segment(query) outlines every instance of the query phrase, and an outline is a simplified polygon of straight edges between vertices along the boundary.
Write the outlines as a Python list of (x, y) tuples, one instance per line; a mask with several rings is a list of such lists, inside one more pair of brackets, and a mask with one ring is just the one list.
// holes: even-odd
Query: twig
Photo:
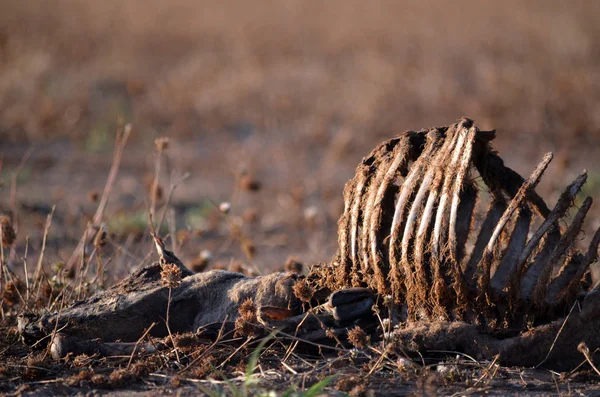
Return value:
[[(55, 326), (54, 329), (50, 335), (51, 337), (50, 343), (48, 345), (46, 351), (45, 349), (44, 359), (50, 351), (55, 338), (57, 333), (58, 333), (58, 327), (60, 318), (64, 304), (64, 294), (63, 296), (62, 303), (59, 308), (55, 322)], [(61, 328), (65, 328), (68, 324), (66, 324), (66, 325)]]
[(179, 374), (183, 374), (199, 361), (203, 359), (220, 341), (224, 336), (223, 332), (228, 316), (226, 316), (226, 317), (222, 323), (218, 334), (217, 337), (213, 343), (199, 356), (193, 360), (185, 367), (181, 370), (180, 369)]
[(179, 362), (180, 364), (180, 358), (178, 352), (178, 347), (177, 347), (174, 339), (169, 326), (169, 317), (171, 298), (172, 289), (170, 286), (168, 289), (168, 298), (166, 314), (166, 320), (165, 322), (168, 333), (174, 348), (178, 364)]
[(294, 375), (298, 375), (298, 372), (296, 371), (283, 361), (281, 361), (282, 366), (286, 369), (291, 373)]
[(151, 188), (151, 200), (150, 211), (153, 216), (155, 214), (157, 195), (159, 186), (159, 182), (162, 159), (163, 154), (164, 150), (157, 148), (158, 153), (156, 158), (155, 167), (155, 172), (153, 182)]
[(498, 368), (495, 363), (499, 360), (499, 355), (496, 355), (493, 360), (490, 364), (484, 371), (481, 377), (475, 382), (473, 386), (477, 386), (481, 381), (488, 376), (492, 367), (494, 368), (494, 372), (492, 373), (491, 378), (493, 378), (497, 372)]
[(571, 314), (577, 305), (578, 307), (580, 302), (576, 301), (572, 306), (568, 314), (565, 318), (557, 334), (554, 339), (552, 344), (545, 358), (537, 365), (533, 368), (538, 368), (546, 362), (550, 356), (555, 346), (557, 341), (565, 326)]
[(581, 342), (578, 346), (578, 351), (582, 353), (589, 364), (596, 373), (600, 376), (600, 371), (594, 364), (589, 353), (589, 349), (585, 343)]
[(249, 338), (245, 341), (227, 357), (217, 368), (221, 368), (233, 357), (246, 346), (250, 343), (254, 341), (253, 340), (252, 338)]
[[(231, 239), (238, 241), (242, 247), (247, 240), (240, 229), (231, 221), (229, 214), (222, 212), (217, 204), (213, 200), (209, 198), (208, 200), (219, 212), (225, 219), (229, 227), (230, 231), (230, 235)], [(261, 270), (258, 267), (254, 262), (248, 253), (244, 248), (243, 251), (249, 264), (253, 267), (255, 271), (258, 275), (262, 274)]]
[(26, 305), (28, 305), (30, 293), (29, 279), (27, 265), (27, 260), (29, 244), (29, 238), (27, 235), (25, 242), (25, 249), (24, 254), (22, 258), (24, 271), (25, 280), (26, 288)]
[(190, 174), (191, 173), (185, 173), (178, 181), (170, 185), (169, 193), (166, 201), (164, 205), (163, 206), (164, 209), (161, 215), (161, 217), (156, 227), (156, 229), (160, 231), (163, 223), (165, 219), (167, 209), (170, 204), (175, 191), (178, 186), (187, 179), (189, 178)]
[[(127, 124), (124, 129), (119, 126), (117, 130), (117, 134), (115, 144), (115, 150), (112, 163), (104, 190), (93, 219), (93, 223), (97, 224), (101, 222), (111, 192), (115, 184), (123, 153), (124, 148), (132, 130), (131, 124)], [(85, 243), (84, 239), (87, 233), (87, 229), (67, 263), (66, 267), (67, 271), (72, 271)]]
[(0, 229), (0, 290), (4, 289), (3, 288), (3, 279), (7, 284), (8, 282), (7, 278), (5, 278), (5, 266), (6, 268), (5, 262), (4, 249), (3, 236), (3, 232), (1, 226)]
[(45, 253), (46, 245), (49, 229), (51, 225), (53, 216), (55, 210), (55, 206), (53, 206), (50, 214), (48, 214), (45, 226), (43, 238), (41, 251), (39, 256), (37, 265), (33, 277), (33, 281), (34, 285), (37, 280), (42, 269), (44, 255)]
[(138, 340), (137, 340), (128, 362), (127, 367), (128, 368), (130, 367), (134, 356), (137, 350), (138, 346), (141, 342), (148, 334), (157, 323), (153, 322), (146, 330)]

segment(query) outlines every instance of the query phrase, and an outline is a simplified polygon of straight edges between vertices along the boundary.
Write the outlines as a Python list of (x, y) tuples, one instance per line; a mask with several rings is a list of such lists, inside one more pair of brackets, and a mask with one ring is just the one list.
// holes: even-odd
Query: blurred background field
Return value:
[[(404, 130), (450, 124), (464, 115), (474, 119), (481, 128), (497, 128), (495, 145), (507, 164), (526, 176), (547, 150), (557, 155), (539, 189), (552, 205), (560, 189), (585, 167), (591, 173), (585, 193), (600, 196), (600, 3), (592, 1), (416, 2), (375, 1), (231, 1), (155, 0), (101, 1), (61, 0), (28, 2), (3, 0), (0, 4), (0, 212), (12, 217), (18, 232), (12, 258), (22, 257), (29, 236), (28, 255), (33, 259), (40, 252), (46, 214), (56, 205), (45, 256), (48, 265), (67, 261), (96, 208), (110, 168), (117, 118), (134, 126), (105, 217), (108, 229), (106, 256), (116, 255), (111, 274), (117, 278), (147, 260), (147, 252), (135, 245), (144, 235), (157, 154), (154, 141), (158, 136), (171, 138), (160, 169), (158, 207), (167, 200), (170, 185), (187, 173), (191, 175), (175, 189), (167, 218), (174, 219), (179, 255), (189, 264), (205, 250), (212, 252), (212, 265), (236, 269), (243, 265), (263, 271), (281, 268), (290, 254), (306, 264), (329, 260), (336, 250), (336, 222), (342, 210), (342, 185), (353, 175), (355, 166), (377, 143)], [(589, 229), (600, 226), (599, 202), (590, 217)], [(230, 201), (231, 212), (224, 218), (215, 205)]]

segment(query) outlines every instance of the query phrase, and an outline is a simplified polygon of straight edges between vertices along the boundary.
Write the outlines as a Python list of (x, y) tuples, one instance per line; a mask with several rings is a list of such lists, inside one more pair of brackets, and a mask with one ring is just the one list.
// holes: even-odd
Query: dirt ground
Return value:
[[(557, 155), (538, 190), (552, 205), (563, 187), (584, 167), (590, 172), (584, 195), (600, 196), (600, 3), (590, 1), (418, 2), (364, 1), (232, 1), (154, 0), (106, 1), (56, 0), (31, 4), (16, 0), (0, 1), (0, 214), (11, 217), (17, 240), (3, 252), (8, 269), (21, 276), (25, 259), (30, 271), (39, 262), (58, 285), (66, 279), (68, 261), (98, 206), (110, 168), (118, 120), (134, 125), (103, 219), (108, 234), (101, 253), (107, 265), (90, 265), (90, 278), (101, 273), (102, 287), (122, 279), (132, 270), (155, 260), (147, 230), (147, 209), (156, 200), (157, 218), (165, 216), (163, 234), (171, 234), (176, 253), (189, 265), (227, 268), (260, 274), (283, 268), (289, 256), (307, 265), (329, 260), (337, 249), (336, 222), (343, 209), (342, 190), (358, 163), (376, 144), (404, 130), (451, 124), (464, 115), (474, 119), (481, 128), (497, 128), (495, 146), (509, 166), (526, 176), (548, 150)], [(393, 370), (373, 375), (369, 387), (377, 394), (501, 394), (508, 392), (529, 395), (600, 393), (594, 373), (575, 379), (544, 372), (527, 377), (522, 370), (502, 369), (506, 374), (470, 388), (486, 367), (451, 379), (421, 370), (416, 376), (394, 375)], [(0, 393), (18, 386), (32, 395), (63, 393), (89, 393), (96, 388), (86, 380), (76, 383), (50, 381), (62, 375), (56, 364), (42, 360), (44, 369), (31, 378), (0, 373)], [(177, 386), (155, 374), (118, 393), (132, 395), (196, 393), (193, 380)], [(28, 355), (13, 344), (16, 309), (3, 305), (0, 362)], [(600, 205), (593, 206), (586, 231), (600, 227)], [(168, 148), (159, 154), (154, 144), (158, 137), (169, 137)], [(289, 373), (262, 373), (268, 385)], [(44, 229), (51, 209), (55, 208), (43, 251)], [(232, 207), (225, 217), (217, 207), (224, 201)], [(159, 194), (153, 194), (156, 174)]]

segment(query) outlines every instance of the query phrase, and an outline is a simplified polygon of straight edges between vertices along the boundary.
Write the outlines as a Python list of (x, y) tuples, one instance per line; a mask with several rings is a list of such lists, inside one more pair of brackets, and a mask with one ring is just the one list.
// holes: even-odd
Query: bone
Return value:
[[(338, 224), (338, 235), (340, 264), (343, 270), (338, 278), (341, 284), (348, 279), (352, 272), (358, 270), (357, 240), (360, 218), (360, 211), (364, 190), (371, 176), (372, 165), (376, 162), (386, 153), (389, 143), (395, 140), (390, 140), (378, 145), (358, 166), (354, 178), (347, 183), (344, 189), (345, 206), (345, 210)], [(350, 253), (348, 253), (348, 247), (350, 247)]]
[[(401, 262), (404, 269), (405, 273), (414, 273), (414, 279), (415, 287), (412, 292), (416, 295), (407, 297), (412, 300), (411, 304), (423, 307), (417, 302), (425, 302), (428, 292), (426, 269), (423, 262), (423, 253), (425, 249), (426, 239), (426, 233), (431, 223), (433, 211), (433, 206), (439, 194), (443, 173), (439, 171), (445, 166), (448, 156), (455, 148), (457, 141), (457, 135), (455, 134), (450, 138), (446, 138), (442, 147), (427, 166), (423, 179), (410, 209), (405, 228), (402, 240)], [(422, 214), (416, 238), (413, 243), (411, 239), (418, 214), (421, 209), (426, 194), (428, 195), (426, 204)], [(410, 260), (411, 247), (414, 254), (413, 267)]]
[[(370, 175), (366, 174), (358, 181), (354, 198), (354, 201), (352, 205), (351, 219), (350, 234), (351, 255), (352, 271), (357, 272), (359, 268), (357, 248), (357, 241), (359, 224), (360, 208), (363, 193), (366, 181)], [(350, 272), (346, 272), (347, 276)]]
[(509, 237), (508, 247), (504, 253), (501, 260), (492, 277), (491, 282), (492, 288), (498, 292), (502, 291), (508, 284), (511, 274), (513, 274), (516, 268), (519, 256), (526, 244), (532, 218), (532, 214), (528, 207), (524, 206), (519, 209), (512, 230), (508, 233)]
[(455, 170), (459, 163), (460, 156), (462, 152), (467, 132), (461, 129), (457, 130), (458, 140), (452, 154), (451, 160), (448, 166), (444, 171), (445, 176), (440, 200), (436, 214), (434, 229), (432, 239), (432, 245), (431, 250), (432, 256), (432, 260), (439, 263), (441, 261), (440, 256), (440, 245), (442, 238), (442, 230), (445, 224), (444, 220), (447, 216), (446, 211), (446, 207), (450, 194), (450, 188), (455, 176)]
[(394, 214), (391, 228), (393, 237), (394, 231), (399, 230), (399, 224), (404, 214), (404, 211), (409, 202), (410, 195), (414, 193), (414, 187), (422, 176), (422, 172), (435, 148), (434, 142), (437, 142), (440, 138), (439, 131), (435, 130), (428, 133), (428, 144), (422, 155), (419, 158), (412, 166), (400, 190)]
[(534, 287), (543, 270), (545, 264), (549, 262), (551, 256), (554, 249), (560, 241), (560, 233), (556, 233), (557, 229), (554, 225), (548, 234), (543, 236), (534, 251), (537, 251), (534, 258), (529, 265), (520, 272), (516, 269), (512, 276), (509, 287), (511, 299), (515, 298), (513, 292), (519, 292), (520, 299), (528, 300), (531, 296)]
[(480, 294), (485, 294), (486, 301), (489, 305), (490, 301), (488, 294), (489, 292), (490, 276), (490, 268), (493, 258), (496, 243), (501, 233), (514, 212), (525, 200), (527, 191), (534, 188), (539, 182), (543, 174), (553, 157), (552, 153), (547, 153), (527, 181), (522, 185), (517, 193), (511, 201), (495, 228), (489, 241), (483, 253), (482, 258), (477, 266), (480, 273), (479, 278), (479, 282)]
[(543, 264), (536, 281), (535, 286), (532, 292), (533, 301), (539, 306), (543, 305), (552, 271), (555, 265), (561, 262), (568, 250), (571, 249), (577, 237), (581, 231), (583, 223), (593, 201), (591, 197), (587, 197), (573, 219), (566, 231), (561, 237), (554, 250), (547, 261)]
[(458, 263), (461, 263), (464, 258), (466, 251), (467, 242), (469, 238), (475, 218), (474, 215), (475, 208), (478, 200), (478, 189), (472, 182), (468, 181), (464, 185), (458, 209), (457, 223), (456, 228), (456, 258)]
[[(472, 158), (472, 152), (475, 139), (476, 130), (474, 126), (471, 126), (466, 135), (463, 151), (457, 169), (454, 185), (451, 190), (452, 200), (450, 211), (448, 238), (448, 244), (449, 254), (447, 255), (450, 267), (450, 271), (454, 280), (453, 287), (456, 293), (457, 306), (462, 310), (466, 307), (467, 289), (459, 264), (460, 259), (457, 255), (457, 233), (456, 228), (457, 220), (462, 194), (467, 183), (466, 179)], [(472, 203), (467, 202), (465, 207), (473, 209), (476, 197), (471, 197), (467, 195), (465, 198), (473, 198)], [(470, 226), (470, 213), (468, 218), (461, 220)], [(467, 234), (469, 228), (467, 225)]]
[[(583, 258), (580, 265), (566, 288), (560, 291), (557, 301), (562, 302), (570, 302), (581, 289), (581, 284), (580, 282), (583, 276), (588, 269), (591, 263), (597, 262), (598, 256), (598, 248), (600, 244), (600, 227), (595, 233), (591, 241), (587, 252)], [(588, 294), (598, 290), (599, 286), (598, 281)]]
[(476, 129), (473, 125), (469, 130), (465, 138), (465, 142), (463, 151), (452, 190), (452, 200), (449, 224), (449, 234), (448, 239), (450, 251), (450, 257), (456, 264), (458, 261), (456, 257), (457, 243), (456, 227), (458, 211), (461, 197), (461, 193), (464, 189), (468, 170), (470, 166), (472, 158), (473, 145), (475, 140)]
[(368, 228), (363, 225), (369, 234), (371, 257), (371, 266), (373, 267), (377, 289), (384, 292), (388, 289), (386, 281), (386, 274), (389, 269), (385, 267), (383, 259), (380, 252), (380, 242), (386, 236), (380, 236), (381, 232), (380, 228), (382, 213), (382, 204), (385, 196), (389, 191), (390, 184), (396, 179), (398, 172), (405, 174), (408, 161), (408, 153), (410, 149), (408, 135), (394, 148), (393, 156), (393, 160), (380, 182), (374, 198), (370, 204), (368, 210), (368, 214), (365, 218), (368, 222)]
[(343, 271), (341, 278), (347, 278), (352, 266), (350, 255), (348, 252), (350, 247), (349, 239), (349, 235), (351, 216), (352, 206), (358, 186), (357, 185), (358, 173), (354, 178), (347, 182), (344, 188), (344, 212), (338, 222), (338, 235), (339, 257), (339, 265), (342, 267)]
[(518, 291), (527, 294), (523, 296), (527, 298), (532, 286), (531, 280), (537, 280), (542, 269), (543, 262), (537, 261), (538, 264), (529, 271), (523, 279), (525, 285), (521, 289), (521, 277), (523, 277), (523, 270), (531, 253), (538, 247), (541, 239), (549, 230), (565, 213), (571, 205), (574, 198), (578, 193), (585, 182), (587, 178), (587, 172), (584, 170), (565, 190), (561, 195), (556, 205), (542, 224), (528, 242), (518, 260), (514, 280), (510, 287), (514, 292)]
[[(382, 159), (377, 165), (374, 171), (374, 175), (365, 193), (365, 201), (363, 207), (363, 214), (361, 226), (362, 268), (362, 273), (366, 276), (376, 275), (370, 278), (373, 282), (371, 283), (374, 288), (381, 288), (382, 292), (386, 290), (385, 279), (382, 274), (376, 248), (377, 246), (377, 229), (372, 223), (372, 218), (379, 218), (381, 214), (384, 194), (388, 191), (389, 186), (396, 176), (396, 172), (402, 162), (407, 163), (407, 154), (409, 150), (408, 140), (408, 136), (405, 136), (401, 143), (388, 148), (388, 152), (384, 154)], [(375, 252), (371, 256), (371, 248), (374, 243), (375, 247)]]
[[(399, 286), (401, 282), (405, 282), (407, 290), (412, 288), (413, 280), (413, 275), (410, 273), (403, 273), (401, 265), (398, 260), (398, 240), (401, 226), (400, 222), (409, 204), (409, 199), (414, 193), (415, 188), (423, 176), (424, 170), (430, 158), (439, 147), (439, 143), (441, 138), (439, 130), (432, 130), (428, 135), (428, 141), (426, 147), (421, 155), (413, 165), (400, 189), (394, 212), (391, 228), (391, 233), (389, 241), (389, 257), (391, 272), (392, 285), (394, 290), (394, 285)], [(394, 293), (398, 295), (399, 291), (392, 291)], [(399, 299), (399, 296), (394, 297)]]
[[(452, 277), (453, 288), (456, 293), (456, 302), (461, 309), (464, 307), (464, 299), (466, 295), (464, 280), (457, 265), (453, 254), (448, 255), (447, 249), (441, 252), (441, 245), (447, 242), (450, 221), (447, 207), (451, 202), (453, 194), (452, 187), (457, 186), (462, 187), (463, 181), (456, 182), (457, 178), (464, 178), (468, 167), (468, 159), (461, 173), (463, 155), (470, 159), (472, 152), (472, 145), (476, 131), (469, 119), (457, 126), (457, 143), (450, 156), (450, 160), (444, 168), (444, 178), (442, 190), (437, 210), (430, 244), (431, 254), (431, 265), (433, 276), (433, 282), (434, 306), (441, 307), (446, 293), (444, 275), (448, 272)], [(451, 268), (449, 273), (447, 267)]]
[(438, 188), (440, 186), (441, 178), (441, 173), (438, 172), (430, 190), (426, 204), (421, 217), (414, 246), (415, 254), (414, 252), (415, 266), (421, 266), (424, 259), (423, 257), (426, 247), (425, 248), (427, 233), (428, 229), (433, 226), (432, 222), (433, 209), (439, 195)]
[(486, 246), (493, 233), (494, 229), (507, 207), (506, 202), (502, 196), (498, 196), (493, 198), (486, 212), (484, 220), (481, 226), (473, 249), (464, 270), (465, 277), (468, 283), (472, 284), (472, 281), (478, 270), (477, 266), (483, 255)]
[(370, 235), (369, 230), (369, 221), (371, 216), (371, 212), (377, 192), (377, 180), (382, 178), (389, 166), (389, 161), (386, 160), (379, 165), (375, 175), (371, 178), (371, 182), (367, 188), (365, 195), (365, 200), (363, 206), (363, 214), (360, 233), (361, 258), (362, 256), (361, 265), (362, 263), (361, 271), (363, 275), (370, 278), (374, 271), (371, 260), (369, 255), (370, 251), (370, 243), (369, 239)]
[[(494, 152), (488, 149), (484, 156), (480, 156), (475, 165), (486, 185), (494, 192), (504, 191), (511, 199), (514, 198), (525, 181), (523, 177), (510, 168), (505, 166), (503, 160)], [(530, 190), (527, 194), (527, 201), (531, 203), (533, 207), (539, 215), (545, 218), (549, 215), (550, 210), (542, 198), (534, 190)]]
[[(449, 154), (454, 150), (457, 141), (456, 134), (453, 134), (450, 140), (447, 136), (442, 147), (427, 168), (421, 185), (417, 194), (417, 196), (429, 191), (427, 201), (420, 220), (417, 234), (417, 238), (421, 242), (415, 244), (415, 255), (421, 256), (424, 250), (424, 238), (433, 214), (433, 208), (439, 196), (439, 190), (443, 176), (443, 172), (440, 172), (445, 165)], [(416, 218), (422, 199), (415, 199), (409, 214), (409, 218)], [(406, 222), (411, 225), (406, 227), (403, 238), (403, 253), (406, 252), (406, 237), (411, 235), (412, 233), (412, 222)], [(450, 130), (447, 135), (454, 131)], [(414, 205), (418, 201), (418, 205)]]
[(546, 295), (546, 305), (558, 305), (563, 302), (558, 296), (564, 296), (567, 288), (578, 272), (579, 268), (584, 267), (585, 254), (575, 253), (572, 255), (567, 257), (556, 276), (551, 281), (548, 287)]
[[(414, 266), (417, 274), (418, 290), (427, 292), (429, 289), (427, 285), (427, 275), (426, 275), (428, 264), (425, 263), (424, 253), (426, 249), (427, 239), (427, 233), (429, 229), (433, 227), (433, 208), (439, 196), (439, 190), (441, 186), (442, 173), (437, 172), (433, 181), (424, 210), (422, 214), (414, 245)], [(437, 271), (432, 274), (432, 280), (438, 280), (437, 289), (428, 293), (434, 301), (432, 306), (435, 315), (445, 319), (446, 314), (441, 302), (441, 291), (444, 287), (439, 284), (443, 279), (439, 272), (439, 265)]]
[[(591, 241), (586, 255), (577, 252), (567, 257), (563, 265), (556, 276), (551, 281), (546, 294), (546, 305), (568, 305), (573, 295), (575, 295), (580, 287), (580, 281), (583, 275), (587, 270), (590, 264), (597, 260), (598, 252), (598, 246), (600, 243), (600, 227), (595, 233)], [(594, 290), (599, 286), (597, 285), (591, 290)]]

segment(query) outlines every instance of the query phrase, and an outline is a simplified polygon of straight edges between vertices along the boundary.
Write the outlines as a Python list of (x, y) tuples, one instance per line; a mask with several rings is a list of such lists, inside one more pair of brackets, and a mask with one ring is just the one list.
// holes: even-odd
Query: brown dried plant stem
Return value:
[(181, 362), (179, 357), (178, 348), (173, 337), (169, 324), (169, 317), (170, 311), (171, 297), (172, 289), (170, 286), (168, 289), (168, 299), (167, 304), (166, 317), (165, 322), (168, 333), (176, 355), (177, 361), (179, 363)]
[[(13, 173), (11, 178), (10, 199), (12, 210), (12, 228), (18, 233), (18, 212), (17, 189), (18, 178), (27, 161), (33, 152), (34, 148), (30, 147), (23, 156), (17, 168)], [(8, 284), (8, 275), (6, 265), (6, 258), (4, 248), (4, 243), (7, 239), (2, 235), (2, 231), (0, 229), (0, 292), (3, 288), (3, 280)], [(15, 250), (11, 250), (11, 259), (13, 259)], [(3, 168), (0, 164), (0, 170)]]
[(52, 223), (53, 215), (55, 210), (55, 206), (53, 206), (50, 214), (48, 214), (45, 226), (43, 238), (41, 251), (39, 256), (37, 265), (33, 275), (32, 282), (32, 289), (38, 289), (37, 293), (39, 297), (41, 285), (41, 274), (43, 271), (43, 260), (45, 252), (47, 239), (50, 227)]
[(159, 183), (161, 168), (163, 154), (164, 150), (157, 148), (157, 153), (155, 165), (155, 170), (153, 181), (151, 187), (151, 200), (150, 211), (153, 216), (155, 214), (157, 197), (159, 187)]
[(128, 139), (132, 131), (132, 124), (128, 124), (123, 128), (120, 124), (117, 130), (113, 159), (107, 180), (104, 190), (93, 219), (93, 223), (87, 227), (76, 248), (67, 263), (66, 269), (69, 273), (75, 270), (75, 266), (79, 258), (80, 258), (85, 245), (85, 239), (93, 225), (99, 224), (102, 220), (107, 203), (115, 183), (120, 165), (124, 149)]
[(134, 357), (141, 342), (143, 340), (147, 337), (151, 330), (155, 327), (157, 323), (154, 322), (148, 327), (142, 335), (136, 342), (133, 349), (128, 362), (127, 367), (128, 368), (130, 368)]
[(164, 220), (165, 220), (168, 208), (172, 200), (175, 191), (179, 185), (190, 177), (190, 173), (184, 173), (178, 181), (170, 185), (169, 192), (167, 196), (167, 199), (163, 207), (164, 209), (159, 220), (155, 229), (159, 231), (161, 230)]
[[(4, 290), (3, 289), (3, 281), (5, 278), (5, 265), (4, 244), (4, 240), (2, 228), (0, 228), (0, 291)], [(8, 280), (5, 280), (6, 283), (8, 283)]]

